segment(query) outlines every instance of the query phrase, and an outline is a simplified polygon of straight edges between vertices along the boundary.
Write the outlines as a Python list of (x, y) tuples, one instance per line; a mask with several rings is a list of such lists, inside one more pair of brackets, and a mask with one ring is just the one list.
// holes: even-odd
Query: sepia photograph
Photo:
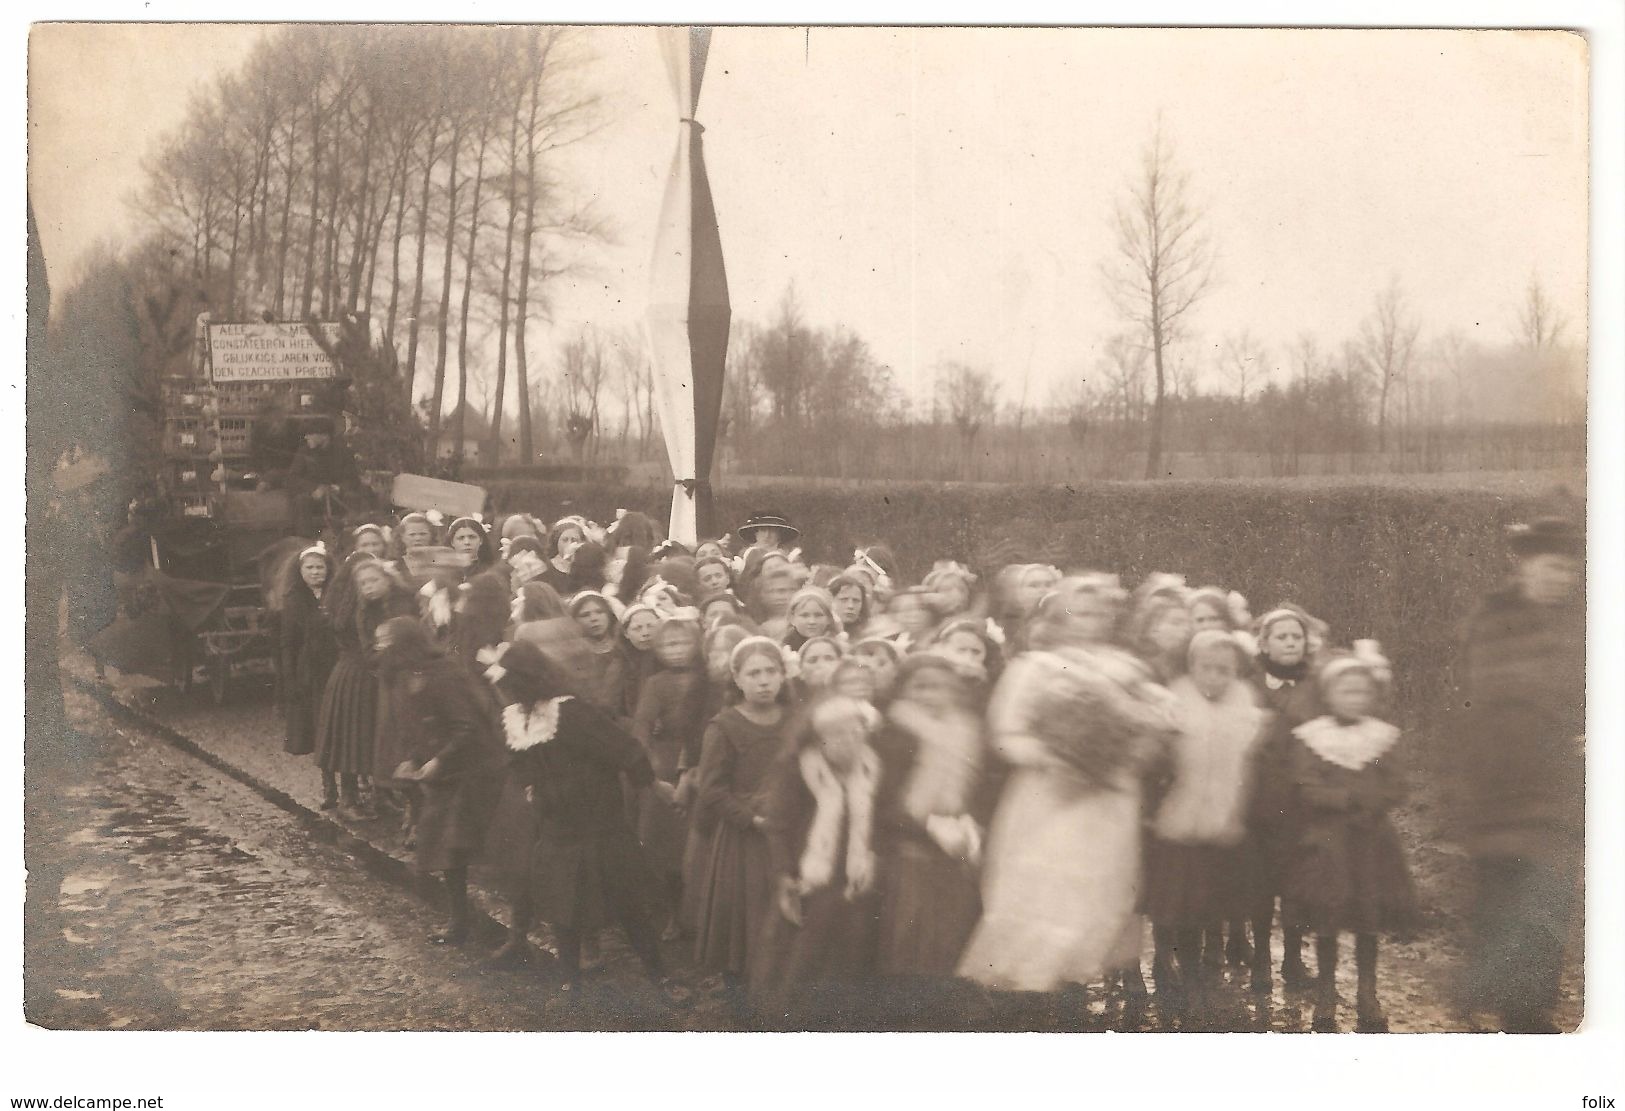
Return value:
[(1599, 981), (1587, 969), (1587, 888), (1620, 880), (1587, 864), (1588, 447), (1593, 410), (1593, 39), (1584, 28), (790, 25), (477, 22), (433, 22), (32, 22), (27, 33), (27, 320), (20, 1017), (35, 1032), (951, 1033), (1145, 1036), (1165, 1056), (1199, 1033), (1255, 1048), (1260, 1034), (1391, 1035), (1364, 1041), (1268, 1038), (1270, 1061), (1315, 1044), (1361, 1049), (1427, 1034), (1581, 1037)]

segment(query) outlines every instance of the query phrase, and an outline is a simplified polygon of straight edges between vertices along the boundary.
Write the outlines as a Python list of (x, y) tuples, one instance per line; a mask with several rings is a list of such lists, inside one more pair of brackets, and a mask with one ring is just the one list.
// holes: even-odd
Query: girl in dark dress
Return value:
[(555, 523), (549, 533), (546, 546), (546, 565), (539, 576), (541, 581), (552, 587), (563, 597), (567, 597), (572, 593), (571, 574), (575, 553), (586, 540), (585, 530), (579, 521), (573, 518), (565, 518)]
[(909, 1002), (927, 1005), (951, 979), (980, 914), (979, 869), (983, 829), (974, 812), (988, 758), (980, 714), (970, 709), (968, 683), (952, 660), (930, 651), (912, 654), (901, 666), (896, 692), (873, 744), (886, 768), (876, 818), (880, 873), (878, 974), (893, 979)]
[(787, 615), (787, 627), (782, 642), (793, 651), (799, 651), (808, 640), (815, 637), (835, 637), (843, 628), (835, 613), (835, 603), (829, 592), (818, 586), (806, 586), (797, 591), (791, 599)]
[(653, 648), (654, 636), (661, 623), (660, 615), (653, 606), (635, 601), (622, 612), (619, 622), (618, 648), (622, 656), (624, 672), (621, 704), (616, 714), (630, 721), (635, 714), (644, 684), (661, 666)]
[(616, 615), (610, 600), (598, 591), (586, 591), (571, 598), (568, 603), (569, 613), (580, 629), (587, 651), (583, 661), (586, 672), (576, 678), (575, 686), (583, 698), (607, 713), (628, 720), (629, 716), (624, 714), (626, 681), (626, 659), (619, 649), (616, 631)]
[[(1249, 850), (1256, 856), (1257, 906), (1253, 913), (1253, 991), (1268, 992), (1272, 978), (1271, 935), (1277, 899), (1282, 894), (1287, 869), (1300, 833), (1293, 810), (1285, 755), (1292, 745), (1291, 730), (1323, 713), (1319, 692), (1310, 677), (1313, 660), (1309, 645), (1310, 617), (1295, 606), (1286, 605), (1267, 612), (1258, 624), (1258, 668), (1251, 676), (1259, 703), (1274, 715), (1265, 740), (1257, 752), (1250, 823)], [(1283, 956), (1282, 981), (1291, 989), (1307, 988), (1313, 981), (1303, 955), (1303, 933), (1282, 915)]]
[(1002, 645), (994, 636), (998, 626), (989, 619), (960, 618), (946, 623), (938, 629), (931, 646), (933, 651), (945, 656), (955, 663), (959, 672), (970, 684), (967, 693), (973, 708), (979, 713), (985, 710), (992, 686), (1003, 671)]
[(462, 517), (453, 521), (446, 532), (448, 546), (468, 560), (467, 578), (489, 569), (496, 563), (496, 555), (488, 531), (482, 522), (472, 517)]
[(373, 523), (365, 523), (354, 528), (349, 535), (349, 551), (346, 556), (361, 555), (380, 560), (385, 559), (388, 553), (389, 539), (383, 527)]
[(733, 591), (735, 586), (733, 570), (725, 558), (718, 556), (714, 556), (697, 560), (694, 565), (694, 576), (700, 597)]
[(797, 1028), (852, 1024), (856, 1005), (873, 977), (879, 901), (876, 892), (875, 812), (882, 762), (868, 742), (880, 719), (869, 704), (837, 696), (820, 701), (772, 770), (763, 823), (772, 861), (774, 900), (751, 958), (750, 988), (758, 1014)]
[[(688, 815), (688, 829), (682, 863), (682, 895), (680, 925), (691, 932), (698, 922), (700, 897), (715, 832), (715, 817), (701, 804), (699, 767), (703, 756), (703, 739), (707, 728), (702, 724), (700, 745), (687, 748), (680, 756), (678, 784), (673, 803)], [(752, 634), (743, 625), (721, 625), (706, 632), (702, 642), (704, 699), (699, 721), (708, 725), (729, 706), (737, 689), (732, 680), (731, 657), (734, 648)]]
[(785, 702), (787, 686), (779, 644), (767, 637), (746, 637), (730, 652), (729, 667), (737, 701), (714, 718), (705, 732), (699, 772), (701, 818), (713, 831), (705, 864), (696, 877), (696, 960), (704, 969), (722, 973), (727, 983), (737, 987), (749, 971), (752, 946), (771, 910), (773, 876), (766, 830), (770, 772), (783, 749), (789, 715)]
[(565, 992), (580, 988), (582, 937), (610, 921), (620, 925), (649, 977), (675, 1002), (681, 994), (665, 977), (648, 900), (654, 881), (621, 805), (622, 776), (641, 787), (653, 782), (653, 773), (642, 746), (605, 714), (584, 701), (565, 695), (548, 661), (535, 645), (518, 641), (503, 648), (486, 672), (505, 708), (502, 717), (504, 737), (512, 756), (512, 768), (536, 811), (538, 835), (533, 887), (539, 915), (552, 926), (559, 950)]
[(1403, 799), (1403, 784), (1394, 758), (1400, 730), (1373, 715), (1389, 679), (1388, 666), (1373, 642), (1356, 642), (1356, 654), (1335, 656), (1321, 665), (1316, 676), (1328, 712), (1293, 729), (1286, 767), (1296, 811), (1301, 815), (1302, 836), (1288, 870), (1282, 899), (1284, 920), (1316, 934), (1317, 993), (1313, 1030), (1335, 1033), (1339, 1000), (1335, 979), (1340, 932), (1354, 933), (1357, 977), (1357, 1032), (1387, 1032), (1388, 1023), (1377, 996), (1378, 935), (1408, 929), (1415, 919), (1414, 893), (1399, 837), (1388, 813)]
[(489, 703), (489, 694), (466, 668), (433, 644), (420, 621), (410, 617), (396, 617), (379, 626), (376, 637), (380, 673), (391, 695), (393, 723), (403, 736), (404, 761), (392, 771), (394, 779), (414, 782), (421, 791), (422, 802), (416, 830), (416, 860), (421, 871), (443, 873), (451, 913), (447, 928), (430, 936), (433, 943), (460, 946), (467, 940), (470, 924), (467, 884), (468, 866), (479, 850), (501, 786), (505, 760)]
[(845, 657), (844, 644), (830, 635), (807, 638), (796, 653), (792, 662), (796, 673), (791, 682), (793, 702), (799, 706), (806, 706), (818, 700), (827, 690), (835, 668)]
[(825, 587), (834, 602), (836, 615), (842, 629), (853, 641), (860, 637), (871, 616), (870, 588), (858, 576), (843, 572), (832, 577)]
[(330, 620), (321, 603), (335, 576), (335, 564), (320, 542), (303, 549), (284, 569), (280, 625), (281, 673), (286, 730), (284, 751), (298, 756), (315, 752), (318, 714), (326, 685), (337, 658), (338, 650)]
[(689, 776), (698, 763), (704, 727), (707, 689), (701, 658), (701, 638), (697, 623), (677, 616), (664, 621), (655, 636), (653, 650), (662, 667), (644, 683), (631, 731), (644, 746), (656, 776), (652, 785), (638, 795), (637, 836), (661, 880), (669, 905), (668, 936), (675, 937), (681, 896), (684, 856), (689, 827), (687, 806), (678, 802), (678, 786), (687, 768)]
[(709, 632), (721, 625), (730, 623), (742, 625), (754, 630), (755, 625), (748, 612), (747, 608), (739, 598), (730, 592), (725, 592), (720, 594), (706, 595), (699, 600), (698, 607), (704, 629)]
[(394, 564), (401, 577), (415, 590), (421, 589), (428, 581), (428, 577), (414, 574), (412, 568), (414, 552), (435, 547), (439, 545), (439, 530), (426, 513), (412, 512), (402, 517), (395, 533), (396, 546)]
[(338, 658), (327, 683), (318, 717), (316, 754), (323, 776), (323, 810), (343, 803), (350, 817), (364, 817), (357, 789), (358, 776), (371, 776), (381, 693), (377, 678), (374, 639), (378, 626), (392, 617), (415, 615), (416, 609), (410, 592), (380, 560), (364, 555), (352, 555), (334, 590), (327, 594), (328, 611), (338, 646)]

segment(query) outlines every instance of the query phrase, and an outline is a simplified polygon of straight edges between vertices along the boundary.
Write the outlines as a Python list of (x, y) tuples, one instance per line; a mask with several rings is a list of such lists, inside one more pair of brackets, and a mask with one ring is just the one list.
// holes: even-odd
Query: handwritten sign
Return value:
[[(214, 382), (273, 381), (304, 379), (330, 379), (336, 376), (335, 364), (302, 323), (239, 323), (207, 325), (211, 375)], [(341, 327), (334, 322), (315, 325), (327, 343), (337, 344)]]

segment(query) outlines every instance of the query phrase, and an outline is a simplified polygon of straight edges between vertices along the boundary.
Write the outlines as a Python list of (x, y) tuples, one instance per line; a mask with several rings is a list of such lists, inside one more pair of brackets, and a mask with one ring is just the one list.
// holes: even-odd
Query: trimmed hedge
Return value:
[[(1366, 636), (1380, 640), (1394, 664), (1399, 705), (1406, 720), (1436, 722), (1448, 710), (1458, 627), (1482, 595), (1502, 582), (1511, 568), (1501, 529), (1542, 509), (1538, 498), (1467, 490), (1418, 488), (1395, 484), (1308, 486), (1263, 482), (1213, 482), (990, 487), (921, 484), (841, 485), (787, 482), (716, 491), (718, 521), (731, 529), (758, 508), (785, 512), (802, 530), (807, 559), (846, 564), (856, 545), (885, 540), (898, 555), (905, 578), (916, 579), (938, 558), (960, 558), (988, 579), (997, 564), (1046, 556), (1066, 569), (1087, 567), (1118, 573), (1130, 587), (1151, 571), (1182, 572), (1193, 587), (1216, 582), (1246, 594), (1256, 615), (1283, 600), (1296, 601), (1331, 624), (1334, 644)], [(572, 511), (605, 522), (620, 508), (644, 511), (663, 524), (670, 505), (666, 487), (497, 482), (492, 501), (501, 509), (543, 510), (550, 518)]]

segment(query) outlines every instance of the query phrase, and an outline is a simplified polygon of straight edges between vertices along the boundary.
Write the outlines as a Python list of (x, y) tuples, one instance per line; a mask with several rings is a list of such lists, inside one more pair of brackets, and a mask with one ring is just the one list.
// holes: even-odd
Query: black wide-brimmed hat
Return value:
[(1524, 524), (1513, 525), (1508, 530), (1508, 542), (1514, 554), (1521, 558), (1552, 554), (1578, 558), (1583, 555), (1584, 539), (1580, 530), (1572, 521), (1561, 517), (1543, 517)]
[(787, 532), (793, 537), (799, 537), (799, 530), (790, 524), (784, 515), (773, 512), (754, 512), (746, 522), (735, 531), (740, 537), (748, 541), (752, 539), (751, 534), (754, 529), (771, 527)]

